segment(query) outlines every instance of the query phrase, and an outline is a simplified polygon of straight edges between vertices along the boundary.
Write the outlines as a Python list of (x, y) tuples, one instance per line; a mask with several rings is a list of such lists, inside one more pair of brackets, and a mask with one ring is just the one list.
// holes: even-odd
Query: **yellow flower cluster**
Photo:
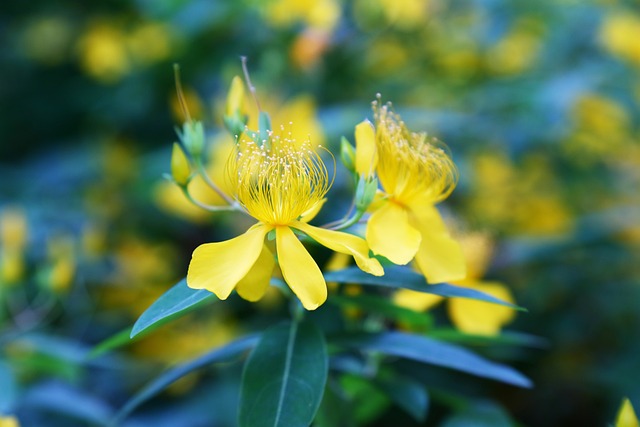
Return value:
[(465, 278), (465, 266), (460, 246), (450, 235), (435, 205), (446, 198), (453, 190), (457, 181), (457, 170), (450, 157), (438, 142), (424, 133), (411, 132), (389, 104), (382, 105), (377, 101), (373, 103), (375, 127), (367, 122), (361, 123), (356, 130), (356, 167), (359, 174), (367, 176), (375, 169), (382, 188), (367, 226), (366, 237), (374, 253), (382, 255), (397, 264), (406, 264), (415, 258), (418, 267), (431, 284)]
[[(280, 132), (262, 129), (256, 132), (247, 127), (237, 138), (235, 147), (225, 166), (226, 189), (235, 201), (231, 209), (239, 209), (258, 221), (243, 234), (226, 241), (203, 244), (194, 250), (186, 281), (191, 288), (208, 290), (225, 300), (234, 289), (243, 298), (250, 301), (259, 301), (267, 291), (274, 270), (278, 264), (285, 281), (307, 310), (314, 310), (327, 299), (327, 287), (322, 272), (301, 241), (310, 239), (336, 252), (352, 256), (360, 269), (374, 275), (382, 275), (384, 271), (379, 261), (369, 254), (381, 255), (396, 264), (407, 264), (415, 258), (417, 266), (431, 284), (465, 278), (465, 264), (459, 244), (451, 237), (435, 205), (449, 196), (457, 183), (457, 169), (441, 143), (423, 133), (411, 132), (389, 104), (381, 105), (379, 100), (374, 103), (375, 125), (365, 120), (356, 127), (356, 148), (353, 161), (356, 171), (365, 185), (355, 200), (358, 214), (336, 225), (321, 227), (309, 225), (325, 202), (332, 180), (318, 148), (312, 146), (308, 137), (300, 142), (292, 133), (293, 125), (278, 127)], [(239, 120), (254, 123), (251, 117), (241, 114), (243, 91), (235, 79), (230, 92), (225, 119), (230, 130), (238, 129)], [(370, 214), (365, 239), (339, 230), (349, 227), (361, 218), (368, 206)], [(188, 168), (178, 166), (188, 164), (188, 159), (174, 156), (174, 179), (180, 179), (183, 187), (188, 184)], [(261, 118), (258, 125), (266, 126)]]

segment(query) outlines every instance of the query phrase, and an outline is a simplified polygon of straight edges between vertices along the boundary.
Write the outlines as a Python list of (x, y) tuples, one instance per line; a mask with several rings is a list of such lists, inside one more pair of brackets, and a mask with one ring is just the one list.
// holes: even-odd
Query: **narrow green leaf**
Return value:
[(406, 267), (390, 266), (385, 266), (385, 276), (374, 276), (366, 273), (356, 267), (351, 267), (342, 270), (330, 272), (324, 275), (327, 282), (350, 283), (365, 285), (381, 286), (398, 289), (404, 288), (420, 292), (433, 294), (445, 297), (456, 297), (472, 299), (503, 305), (521, 311), (527, 311), (526, 309), (504, 301), (482, 292), (474, 289), (451, 285), (446, 283), (434, 284), (428, 284), (423, 276)]
[(162, 391), (174, 382), (193, 371), (214, 363), (229, 362), (251, 347), (257, 342), (258, 338), (254, 336), (246, 336), (217, 349), (189, 362), (173, 368), (165, 372), (146, 386), (128, 401), (116, 415), (112, 421), (111, 425), (119, 425), (132, 411), (145, 402)]
[(187, 309), (195, 308), (195, 305), (210, 299), (214, 300), (214, 294), (204, 289), (198, 290), (192, 289), (187, 286), (185, 278), (162, 295), (138, 318), (131, 331), (130, 337), (132, 338), (154, 325), (163, 320), (167, 321), (171, 318), (177, 317), (178, 314), (185, 314)]
[(364, 351), (376, 351), (388, 355), (402, 357), (438, 366), (449, 368), (481, 377), (488, 378), (521, 387), (529, 388), (533, 385), (529, 379), (517, 371), (510, 367), (487, 360), (464, 348), (454, 345), (434, 340), (427, 337), (397, 332), (386, 332), (377, 334), (361, 333), (345, 336), (332, 341), (345, 347), (358, 349)]
[(243, 373), (241, 393), (239, 423), (240, 427), (306, 427), (311, 424), (321, 401), (328, 373), (328, 358), (324, 337), (317, 327), (311, 323), (288, 322), (270, 328), (265, 332), (247, 360)]
[(427, 390), (420, 382), (407, 378), (394, 376), (392, 377), (385, 377), (376, 379), (375, 384), (384, 392), (389, 396), (392, 401), (419, 422), (423, 422), (426, 418), (429, 405), (429, 396)]

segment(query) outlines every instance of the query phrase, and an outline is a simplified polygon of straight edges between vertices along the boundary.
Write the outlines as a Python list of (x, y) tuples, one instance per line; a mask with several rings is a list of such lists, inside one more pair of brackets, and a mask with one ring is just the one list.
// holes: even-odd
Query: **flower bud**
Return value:
[(188, 153), (190, 153), (194, 158), (198, 158), (202, 153), (204, 146), (204, 142), (205, 138), (204, 133), (204, 129), (202, 123), (198, 121), (186, 121), (183, 126), (183, 130), (181, 134), (179, 134), (181, 141)]
[(340, 152), (340, 156), (343, 163), (347, 169), (351, 172), (355, 172), (355, 149), (344, 136), (341, 140)]
[(373, 201), (375, 197), (376, 193), (378, 189), (378, 180), (375, 178), (366, 178), (365, 176), (361, 175), (358, 181), (355, 198), (356, 204), (356, 209), (360, 212), (366, 211)]
[(173, 146), (171, 161), (171, 170), (172, 176), (176, 183), (183, 186), (187, 185), (191, 177), (191, 167), (187, 158), (185, 154), (182, 149), (178, 143), (174, 143)]
[(245, 96), (244, 85), (240, 77), (239, 76), (235, 76), (232, 81), (231, 85), (226, 101), (226, 108), (225, 115), (230, 117), (237, 114), (241, 115), (244, 105), (244, 100)]

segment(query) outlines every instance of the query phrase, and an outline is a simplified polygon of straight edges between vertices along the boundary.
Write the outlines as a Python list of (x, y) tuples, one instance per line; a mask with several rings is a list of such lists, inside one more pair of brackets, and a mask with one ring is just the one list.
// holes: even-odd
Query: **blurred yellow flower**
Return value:
[(127, 53), (126, 36), (122, 30), (114, 25), (106, 23), (96, 23), (90, 27), (80, 38), (78, 42), (78, 47), (80, 58), (80, 64), (86, 73), (98, 80), (105, 83), (115, 83), (130, 72), (132, 65)]
[(540, 35), (541, 30), (539, 25), (534, 21), (528, 20), (523, 20), (514, 24), (514, 28), (488, 50), (486, 58), (486, 65), (489, 70), (495, 74), (502, 75), (510, 75), (522, 73), (528, 69), (533, 65), (539, 54), (542, 43)]
[(7, 206), (0, 213), (0, 247), (5, 248), (3, 249), (10, 248), (20, 250), (24, 248), (26, 244), (28, 235), (28, 228), (26, 214), (22, 208), (17, 206)]
[(616, 420), (615, 427), (640, 427), (640, 422), (637, 417), (629, 399), (625, 397), (617, 415)]
[(48, 263), (45, 283), (52, 292), (59, 293), (66, 292), (72, 284), (76, 271), (76, 259), (73, 239), (69, 236), (55, 236), (47, 242), (47, 253)]
[(573, 132), (565, 142), (564, 148), (574, 161), (590, 165), (592, 162), (616, 158), (629, 146), (633, 145), (635, 140), (632, 131), (631, 120), (629, 114), (620, 104), (609, 98), (598, 94), (586, 93), (577, 98), (571, 110), (572, 123), (574, 128)]
[(239, 237), (222, 242), (203, 244), (194, 251), (187, 275), (187, 284), (194, 289), (207, 289), (222, 299), (226, 299), (234, 288), (241, 297), (250, 301), (258, 301), (266, 292), (275, 263), (273, 253), (265, 242), (268, 233), (275, 234), (275, 247), (284, 279), (306, 309), (313, 310), (326, 300), (327, 290), (323, 275), (314, 260), (301, 243), (293, 230), (303, 233), (332, 250), (352, 255), (362, 270), (381, 276), (384, 272), (377, 260), (368, 257), (369, 248), (363, 239), (346, 233), (318, 228), (307, 223), (316, 213), (331, 185), (326, 167), (315, 150), (311, 148), (309, 143), (299, 144), (290, 137), (271, 134), (268, 141), (258, 144), (245, 137), (239, 141), (237, 154), (229, 159), (228, 170), (235, 197), (248, 214), (259, 221)]
[(0, 211), (0, 284), (13, 284), (19, 281), (23, 277), (25, 270), (25, 263), (24, 254), (28, 236), (28, 227), (26, 214), (21, 207), (15, 206), (9, 206)]
[(486, 226), (495, 229), (518, 233), (528, 233), (536, 235), (553, 235), (567, 232), (573, 225), (573, 219), (566, 205), (561, 192), (561, 185), (556, 180), (547, 158), (539, 155), (530, 155), (519, 165), (515, 166), (503, 152), (487, 152), (476, 155), (470, 162), (472, 190), (468, 200), (470, 212)]
[(302, 70), (309, 70), (314, 68), (324, 53), (328, 48), (330, 44), (330, 34), (328, 31), (309, 28), (300, 33), (292, 45), (290, 51), (290, 56), (292, 63)]
[(629, 10), (612, 13), (606, 17), (600, 29), (599, 37), (602, 44), (611, 54), (628, 61), (640, 67), (640, 43), (637, 42), (640, 40), (640, 15)]
[(17, 418), (13, 416), (6, 416), (0, 415), (0, 427), (20, 427), (20, 425)]
[[(435, 283), (459, 279), (465, 277), (465, 267), (460, 246), (449, 234), (435, 204), (445, 199), (453, 190), (457, 181), (457, 169), (446, 152), (424, 133), (411, 132), (399, 116), (392, 111), (390, 104), (382, 105), (374, 101), (375, 132), (356, 132), (357, 151), (368, 153), (377, 153), (377, 174), (384, 194), (375, 203), (367, 228), (366, 238), (373, 252), (384, 256), (396, 264), (407, 264), (415, 257), (418, 267), (430, 283)], [(356, 167), (365, 168), (357, 171), (361, 175), (367, 176), (375, 159), (370, 162), (359, 160), (356, 152)]]
[(173, 37), (170, 28), (163, 24), (152, 22), (141, 24), (127, 35), (126, 42), (131, 55), (134, 60), (143, 64), (148, 64), (160, 61), (165, 59), (171, 54), (172, 42)]
[(356, 22), (362, 29), (369, 29), (387, 25), (392, 26), (398, 29), (408, 31), (413, 30), (425, 25), (429, 16), (429, 12), (434, 6), (435, 1), (431, 0), (356, 0), (354, 4), (353, 14)]
[[(447, 301), (448, 312), (452, 321), (457, 328), (465, 333), (481, 335), (497, 335), (505, 324), (513, 320), (516, 312), (511, 308), (474, 300), (461, 298), (452, 298)], [(510, 303), (514, 303), (513, 296), (506, 286), (498, 282), (489, 282), (481, 280), (488, 265), (492, 251), (487, 237), (479, 233), (466, 235), (462, 240), (462, 246), (467, 264), (467, 276), (464, 280), (453, 281), (452, 283), (461, 286), (475, 289)], [(395, 304), (417, 311), (427, 310), (444, 300), (443, 297), (407, 290), (401, 290), (394, 295)]]
[(265, 3), (265, 14), (266, 20), (274, 26), (287, 27), (301, 22), (309, 27), (322, 30), (332, 31), (340, 19), (341, 13), (340, 4), (335, 0), (273, 0)]

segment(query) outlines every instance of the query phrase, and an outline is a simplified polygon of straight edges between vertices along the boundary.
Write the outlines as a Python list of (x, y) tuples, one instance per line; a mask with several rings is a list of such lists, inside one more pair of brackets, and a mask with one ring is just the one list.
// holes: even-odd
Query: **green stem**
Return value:
[(237, 203), (217, 186), (211, 179), (208, 175), (200, 157), (196, 161), (199, 174), (203, 177), (204, 181), (229, 205), (235, 208), (237, 207)]
[(178, 185), (178, 186), (187, 199), (192, 203), (201, 208), (210, 212), (233, 211), (238, 210), (235, 204), (230, 206), (213, 206), (205, 204), (193, 198), (189, 192), (186, 185)]

